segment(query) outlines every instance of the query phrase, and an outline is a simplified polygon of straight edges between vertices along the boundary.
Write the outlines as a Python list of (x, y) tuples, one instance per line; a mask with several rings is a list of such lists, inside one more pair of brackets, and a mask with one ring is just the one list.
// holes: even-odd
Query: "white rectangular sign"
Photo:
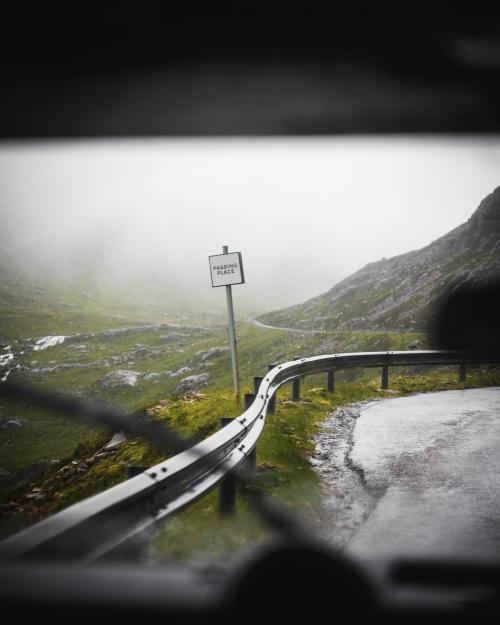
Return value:
[(231, 253), (209, 256), (209, 261), (212, 284), (213, 287), (225, 286), (244, 283), (244, 276), (241, 255), (240, 251)]

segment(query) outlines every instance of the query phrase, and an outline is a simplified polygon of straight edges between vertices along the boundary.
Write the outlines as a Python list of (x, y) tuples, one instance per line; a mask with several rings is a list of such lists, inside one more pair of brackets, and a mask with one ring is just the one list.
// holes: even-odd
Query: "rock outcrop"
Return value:
[(181, 395), (198, 390), (201, 387), (206, 385), (209, 378), (208, 374), (201, 374), (189, 376), (181, 380), (177, 386), (174, 392), (175, 395)]
[(337, 284), (329, 291), (302, 304), (264, 315), (258, 320), (271, 325), (304, 329), (347, 330), (426, 330), (431, 320), (435, 304), (446, 289), (454, 288), (465, 283), (479, 283), (500, 277), (500, 186), (484, 199), (469, 220), (422, 249), (371, 263)]
[(214, 347), (208, 350), (202, 351), (197, 353), (200, 357), (201, 362), (205, 362), (219, 357), (223, 355), (228, 352), (229, 352), (229, 348), (225, 347)]
[(129, 387), (134, 387), (141, 376), (140, 372), (129, 370), (116, 370), (107, 374), (102, 378), (101, 383), (102, 388)]

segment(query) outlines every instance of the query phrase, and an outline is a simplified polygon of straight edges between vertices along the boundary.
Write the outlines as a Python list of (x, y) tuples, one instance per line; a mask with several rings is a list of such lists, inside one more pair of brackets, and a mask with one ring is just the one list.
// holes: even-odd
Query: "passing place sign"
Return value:
[(231, 253), (209, 256), (209, 261), (212, 284), (213, 287), (225, 286), (244, 283), (244, 276), (241, 255), (240, 251)]

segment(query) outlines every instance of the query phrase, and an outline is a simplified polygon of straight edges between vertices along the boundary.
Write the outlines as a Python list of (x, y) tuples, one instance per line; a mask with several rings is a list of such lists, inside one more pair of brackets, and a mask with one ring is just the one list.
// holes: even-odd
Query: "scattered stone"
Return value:
[(206, 395), (202, 393), (192, 393), (194, 394), (189, 394), (184, 397), (184, 403), (190, 404), (195, 403), (202, 400), (206, 397)]
[(134, 387), (141, 375), (139, 372), (131, 370), (117, 370), (109, 373), (104, 376), (101, 381), (101, 386), (104, 388), (127, 387)]
[(35, 500), (35, 501), (44, 499), (46, 495), (40, 492), (36, 492), (38, 493), (31, 493), (27, 495), (26, 494), (26, 499), (31, 500)]
[(165, 370), (167, 371), (154, 372), (144, 375), (143, 380), (148, 381), (158, 379), (162, 377), (168, 377), (172, 376), (173, 371), (169, 370)]
[[(126, 437), (123, 431), (118, 433), (114, 434), (112, 438), (104, 447), (104, 449), (109, 451), (110, 450), (115, 449), (118, 447), (126, 441)], [(96, 457), (99, 457), (99, 454), (96, 454)]]
[(180, 375), (182, 375), (192, 370), (191, 369), (191, 368), (187, 366), (185, 366), (175, 372), (170, 374), (170, 377), (176, 377)]
[(159, 339), (164, 342), (170, 342), (179, 340), (183, 338), (187, 335), (177, 332), (172, 332), (167, 334), (161, 335), (160, 334)]
[(129, 357), (144, 357), (149, 355), (153, 353), (153, 350), (148, 347), (145, 345), (141, 344), (137, 344), (129, 353)]
[(201, 374), (189, 376), (181, 380), (174, 392), (174, 394), (179, 395), (195, 391), (206, 384), (209, 378), (208, 374)]
[(63, 343), (67, 337), (62, 335), (60, 336), (48, 336), (38, 339), (33, 347), (33, 350), (36, 351), (44, 350), (50, 347), (54, 347), (55, 346)]
[(17, 418), (7, 419), (0, 419), (0, 429), (7, 429), (13, 427), (14, 427), (18, 428), (23, 426), (26, 422), (26, 420), (22, 418), (16, 417)]
[(229, 351), (229, 348), (225, 347), (214, 347), (208, 350), (197, 352), (200, 357), (201, 363), (221, 356)]

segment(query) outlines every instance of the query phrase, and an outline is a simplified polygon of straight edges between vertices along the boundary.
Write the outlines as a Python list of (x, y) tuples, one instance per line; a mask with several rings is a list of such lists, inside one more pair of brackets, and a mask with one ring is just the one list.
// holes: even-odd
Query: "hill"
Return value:
[(421, 249), (371, 263), (335, 285), (331, 290), (304, 303), (260, 316), (259, 321), (271, 325), (304, 329), (392, 331), (410, 330), (423, 331), (428, 327), (435, 300), (448, 288), (467, 282), (479, 282), (500, 276), (500, 187), (497, 188), (483, 200), (468, 221)]

